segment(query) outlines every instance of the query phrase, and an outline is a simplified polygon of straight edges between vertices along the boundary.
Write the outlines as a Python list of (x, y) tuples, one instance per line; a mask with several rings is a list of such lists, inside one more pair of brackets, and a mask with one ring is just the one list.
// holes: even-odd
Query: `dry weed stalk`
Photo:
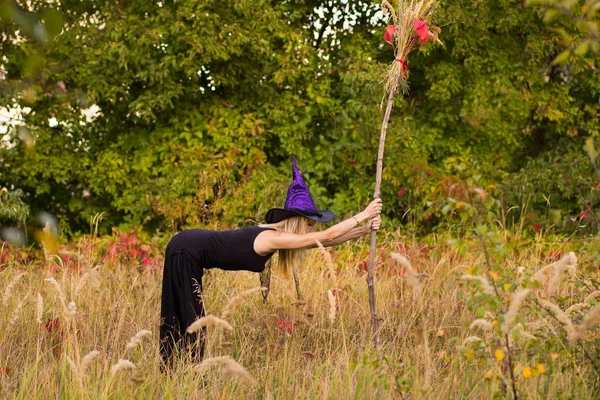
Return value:
[(561, 259), (544, 267), (539, 270), (532, 276), (531, 280), (535, 280), (539, 282), (543, 280), (544, 275), (551, 271), (554, 273), (548, 284), (548, 292), (551, 293), (557, 288), (564, 278), (564, 274), (568, 269), (571, 273), (575, 272), (575, 268), (577, 264), (577, 256), (572, 252), (567, 253)]
[(331, 324), (335, 321), (336, 313), (336, 299), (331, 290), (328, 290), (328, 297), (330, 306), (329, 310), (329, 314), (328, 317)]
[(150, 330), (142, 330), (138, 332), (133, 336), (132, 336), (128, 343), (126, 345), (126, 351), (135, 347), (139, 344), (140, 344), (143, 337), (150, 336), (153, 334)]
[(66, 297), (59, 283), (53, 278), (46, 278), (45, 281), (51, 284), (54, 288), (62, 305), (66, 309), (67, 306)]
[(560, 284), (564, 279), (567, 269), (571, 274), (575, 274), (577, 263), (577, 258), (574, 252), (570, 252), (560, 259), (560, 260), (553, 264), (553, 271), (554, 273), (548, 284), (548, 293), (554, 293)]
[(425, 279), (429, 275), (422, 273), (418, 273), (412, 265), (406, 256), (397, 253), (391, 252), (391, 257), (397, 261), (405, 270), (405, 278), (407, 283), (413, 290), (415, 298), (420, 294), (423, 288)]
[(492, 329), (493, 326), (492, 323), (485, 319), (477, 319), (473, 321), (469, 327), (469, 329), (473, 329), (478, 328), (484, 331), (488, 331)]
[(600, 290), (597, 290), (589, 294), (585, 297), (584, 302), (587, 303), (591, 300), (600, 296)]
[(80, 292), (84, 287), (88, 280), (94, 276), (92, 275), (96, 273), (96, 272), (99, 267), (97, 267), (87, 272), (81, 277), (75, 289), (74, 296), (78, 297)]
[(584, 315), (583, 319), (581, 324), (577, 326), (577, 330), (573, 334), (570, 339), (571, 342), (574, 342), (582, 338), (585, 333), (593, 326), (600, 321), (600, 303), (594, 306), (589, 312)]
[(504, 317), (504, 321), (501, 330), (502, 334), (507, 334), (510, 330), (513, 323), (517, 316), (519, 310), (523, 302), (531, 290), (529, 289), (525, 289), (514, 293), (507, 312)]
[(16, 284), (20, 281), (22, 277), (26, 275), (26, 272), (22, 272), (15, 276), (9, 283), (6, 287), (4, 292), (3, 299), (3, 304), (5, 307), (8, 303), (8, 302), (12, 295), (12, 292)]
[(213, 326), (217, 328), (224, 328), (233, 331), (233, 327), (226, 321), (213, 315), (208, 315), (198, 319), (187, 328), (187, 333), (193, 333), (199, 331), (202, 327), (209, 326)]
[(16, 307), (13, 312), (13, 315), (9, 322), (8, 326), (11, 327), (15, 325), (19, 319), (21, 312), (23, 304), (27, 296), (25, 298), (19, 299), (19, 300)]
[(331, 278), (334, 279), (336, 278), (335, 268), (332, 260), (331, 255), (325, 248), (319, 240), (315, 240), (318, 247), (326, 262), (329, 272)]
[(137, 367), (131, 361), (124, 359), (119, 359), (118, 362), (111, 367), (110, 372), (111, 376), (113, 376), (117, 373), (122, 370), (129, 369), (134, 369)]
[(257, 288), (253, 288), (245, 291), (232, 298), (226, 305), (223, 309), (221, 313), (221, 318), (224, 319), (240, 305), (244, 299), (256, 293), (263, 292), (269, 290), (265, 287), (259, 287)]
[(72, 373), (77, 379), (81, 379), (80, 369), (78, 367), (74, 361), (67, 355), (66, 356), (67, 361), (70, 366)]
[(532, 340), (538, 339), (535, 336), (527, 331), (523, 330), (519, 330), (521, 337)]
[(569, 314), (575, 312), (580, 311), (587, 308), (591, 307), (591, 305), (587, 303), (576, 303), (565, 310), (565, 313)]

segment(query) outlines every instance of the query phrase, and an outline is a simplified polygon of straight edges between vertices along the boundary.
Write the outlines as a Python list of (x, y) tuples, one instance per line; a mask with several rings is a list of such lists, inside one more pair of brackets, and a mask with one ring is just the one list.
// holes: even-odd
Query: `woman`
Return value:
[(296, 160), (293, 159), (293, 181), (289, 188), (284, 208), (274, 208), (268, 211), (265, 217), (267, 224), (230, 231), (216, 231), (193, 229), (180, 232), (173, 237), (166, 247), (161, 304), (160, 349), (162, 360), (167, 365), (171, 364), (173, 351), (177, 348), (180, 353), (189, 353), (193, 360), (201, 361), (204, 350), (204, 331), (199, 334), (186, 334), (186, 328), (197, 319), (205, 315), (200, 295), (202, 290), (202, 278), (204, 269), (217, 268), (234, 271), (239, 270), (261, 272), (272, 255), (278, 251), (278, 267), (287, 275), (293, 266), (301, 259), (303, 249), (315, 247), (317, 241), (329, 246), (363, 235), (371, 230), (356, 227), (369, 219), (371, 229), (379, 229), (382, 204), (380, 199), (374, 200), (361, 212), (323, 231), (315, 232), (314, 223), (331, 221), (334, 216), (332, 212), (317, 210), (307, 186), (297, 168)]

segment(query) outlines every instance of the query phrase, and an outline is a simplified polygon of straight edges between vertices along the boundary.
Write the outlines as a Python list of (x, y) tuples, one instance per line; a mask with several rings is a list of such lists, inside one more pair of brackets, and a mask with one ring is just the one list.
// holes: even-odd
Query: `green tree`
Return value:
[[(371, 192), (381, 113), (382, 79), (394, 55), (382, 38), (385, 22), (377, 4), (366, 1), (234, 1), (225, 6), (204, 0), (154, 3), (134, 0), (122, 3), (102, 2), (58, 3), (57, 10), (65, 17), (62, 32), (42, 46), (33, 38), (15, 45), (19, 25), (10, 19), (1, 26), (7, 38), (2, 47), (5, 80), (1, 82), (0, 107), (31, 107), (24, 125), (35, 139), (34, 148), (11, 136), (15, 146), (0, 148), (0, 184), (22, 188), (32, 209), (48, 208), (73, 230), (87, 229), (90, 216), (105, 210), (105, 227), (125, 222), (145, 225), (149, 229), (172, 229), (187, 224), (246, 224), (246, 218), (259, 219), (267, 208), (282, 204), (289, 175), (289, 157), (295, 154), (318, 203), (339, 213), (366, 202)], [(563, 40), (544, 23), (544, 12), (515, 0), (470, 1), (446, 0), (435, 17), (442, 26), (443, 47), (423, 47), (409, 59), (411, 93), (396, 100), (386, 147), (383, 192), (388, 215), (393, 221), (416, 221), (426, 230), (447, 219), (443, 211), (449, 199), (460, 200), (467, 197), (469, 185), (528, 184), (527, 189), (535, 198), (533, 212), (545, 214), (542, 195), (560, 198), (566, 213), (576, 212), (581, 204), (576, 181), (568, 177), (550, 176), (561, 185), (550, 185), (539, 170), (566, 168), (572, 164), (564, 149), (581, 149), (584, 138), (597, 135), (599, 79), (594, 79), (596, 62), (591, 52), (567, 65), (551, 63), (565, 49)], [(508, 203), (519, 203), (522, 193), (507, 185), (503, 192)], [(33, 54), (40, 57), (30, 74), (27, 61)], [(41, 14), (43, 2), (32, 2), (30, 11)], [(92, 118), (83, 113), (95, 104), (98, 111)]]

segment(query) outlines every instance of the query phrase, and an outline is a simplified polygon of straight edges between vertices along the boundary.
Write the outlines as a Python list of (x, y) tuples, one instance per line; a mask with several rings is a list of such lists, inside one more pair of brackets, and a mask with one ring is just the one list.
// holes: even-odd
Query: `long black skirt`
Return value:
[(199, 363), (203, 359), (206, 329), (191, 334), (186, 332), (187, 327), (197, 319), (206, 316), (202, 301), (202, 287), (203, 267), (196, 262), (182, 249), (172, 250), (168, 245), (165, 256), (162, 289), (161, 308), (160, 341), (160, 353), (165, 367), (170, 367), (176, 354)]

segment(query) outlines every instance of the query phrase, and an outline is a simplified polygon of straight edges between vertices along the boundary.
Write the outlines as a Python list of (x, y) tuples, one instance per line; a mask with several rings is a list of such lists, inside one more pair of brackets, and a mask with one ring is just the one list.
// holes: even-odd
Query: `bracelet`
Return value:
[(360, 223), (356, 217), (354, 216), (351, 217), (356, 221), (357, 225), (360, 225)]

